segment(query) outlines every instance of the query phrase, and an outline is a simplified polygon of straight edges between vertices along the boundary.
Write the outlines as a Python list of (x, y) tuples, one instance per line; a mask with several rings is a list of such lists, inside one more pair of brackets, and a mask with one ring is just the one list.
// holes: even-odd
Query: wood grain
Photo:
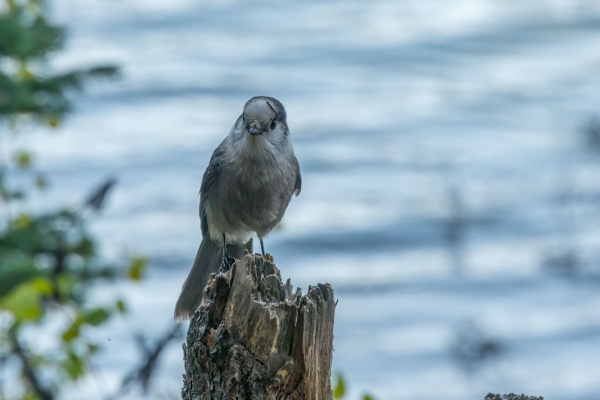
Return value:
[(295, 293), (289, 279), (284, 285), (279, 271), (268, 253), (266, 259), (258, 255), (247, 254), (230, 269), (212, 276), (205, 290), (205, 300), (191, 320), (184, 349), (185, 372), (182, 399), (309, 399), (332, 400), (330, 380), (333, 344), (333, 330), (335, 307), (333, 290), (329, 284), (320, 284), (310, 288), (304, 296), (299, 289)]

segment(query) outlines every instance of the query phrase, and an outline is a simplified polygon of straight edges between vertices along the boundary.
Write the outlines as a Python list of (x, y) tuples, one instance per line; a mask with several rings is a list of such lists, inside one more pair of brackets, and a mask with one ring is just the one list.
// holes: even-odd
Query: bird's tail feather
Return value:
[[(203, 238), (194, 261), (192, 268), (182, 287), (182, 290), (175, 308), (175, 319), (180, 321), (189, 319), (200, 305), (203, 299), (203, 292), (211, 273), (217, 273), (222, 262), (222, 247), (219, 247), (207, 234)], [(245, 244), (227, 244), (227, 251), (232, 258), (239, 259), (243, 257), (246, 249), (251, 253), (253, 248), (253, 240), (251, 239)]]

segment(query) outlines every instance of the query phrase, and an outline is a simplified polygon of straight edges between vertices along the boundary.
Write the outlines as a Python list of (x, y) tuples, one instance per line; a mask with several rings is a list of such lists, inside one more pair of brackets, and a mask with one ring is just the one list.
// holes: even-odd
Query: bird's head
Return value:
[(286, 120), (286, 112), (284, 106), (276, 99), (264, 96), (258, 96), (252, 98), (245, 104), (243, 112), (236, 124), (240, 131), (241, 135), (251, 140), (261, 140), (261, 138), (274, 145), (282, 141), (289, 133)]

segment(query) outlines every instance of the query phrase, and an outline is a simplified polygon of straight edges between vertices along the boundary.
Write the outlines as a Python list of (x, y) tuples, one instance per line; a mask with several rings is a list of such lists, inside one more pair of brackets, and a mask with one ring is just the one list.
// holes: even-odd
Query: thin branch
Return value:
[(144, 393), (147, 394), (151, 377), (154, 372), (157, 365), (158, 358), (169, 342), (182, 336), (181, 325), (177, 323), (165, 336), (158, 341), (153, 349), (148, 348), (144, 336), (138, 335), (136, 339), (143, 353), (144, 361), (141, 366), (127, 375), (123, 380), (120, 392), (111, 397), (114, 399), (128, 391), (136, 382), (140, 384)]
[(22, 362), (24, 372), (32, 388), (36, 393), (40, 399), (45, 400), (53, 400), (54, 398), (53, 394), (45, 389), (41, 384), (23, 349), (17, 337), (14, 332), (10, 333), (14, 348), (14, 351)]

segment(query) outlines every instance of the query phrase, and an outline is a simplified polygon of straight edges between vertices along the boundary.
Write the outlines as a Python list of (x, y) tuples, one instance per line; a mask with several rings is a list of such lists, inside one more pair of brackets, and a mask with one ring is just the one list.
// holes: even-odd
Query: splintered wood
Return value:
[(269, 254), (266, 261), (262, 256), (247, 254), (242, 260), (238, 260), (230, 270), (220, 272), (211, 279), (205, 290), (205, 300), (191, 320), (184, 349), (185, 371), (182, 399), (257, 399), (317, 399), (332, 400), (330, 381), (335, 304), (332, 287), (328, 284), (311, 287), (303, 297), (299, 288), (294, 294), (290, 279), (283, 285), (280, 274)]

